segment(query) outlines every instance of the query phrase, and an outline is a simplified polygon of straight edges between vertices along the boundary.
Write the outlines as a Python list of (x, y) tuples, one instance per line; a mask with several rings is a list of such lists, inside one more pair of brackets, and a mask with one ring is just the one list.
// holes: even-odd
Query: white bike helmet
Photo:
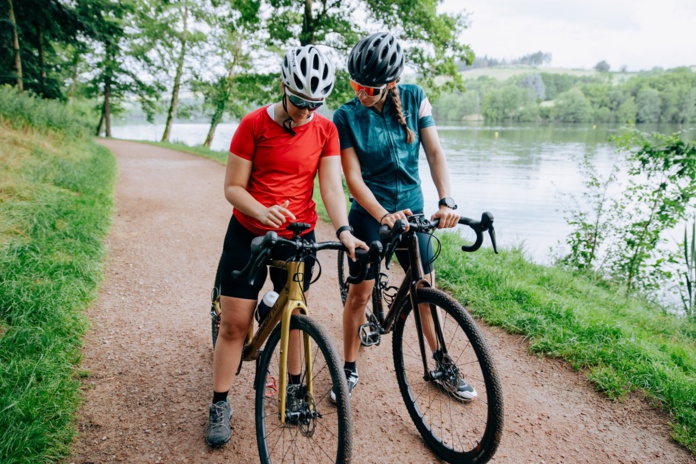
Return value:
[(334, 66), (315, 45), (306, 45), (301, 47), (294, 47), (287, 52), (282, 63), (282, 76), (283, 82), (292, 92), (312, 98), (327, 98), (333, 90), (335, 78)]

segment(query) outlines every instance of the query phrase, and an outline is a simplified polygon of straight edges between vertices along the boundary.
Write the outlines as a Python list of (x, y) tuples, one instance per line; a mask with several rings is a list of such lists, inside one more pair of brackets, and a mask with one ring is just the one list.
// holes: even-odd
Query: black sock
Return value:
[(290, 381), (290, 385), (296, 385), (301, 383), (301, 374), (296, 375), (290, 374), (289, 375)]
[(348, 362), (346, 361), (344, 364), (344, 370), (349, 370), (354, 373), (357, 373), (357, 370), (356, 361)]
[(217, 403), (221, 401), (226, 401), (228, 396), (228, 391), (222, 392), (218, 392), (214, 391), (212, 403)]

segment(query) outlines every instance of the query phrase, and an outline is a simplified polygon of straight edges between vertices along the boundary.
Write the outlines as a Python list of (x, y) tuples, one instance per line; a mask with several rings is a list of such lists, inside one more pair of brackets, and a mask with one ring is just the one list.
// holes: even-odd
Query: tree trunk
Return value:
[(209, 130), (203, 145), (208, 148), (210, 148), (216, 129), (222, 119), (226, 106), (226, 100), (221, 99), (217, 103), (215, 112), (214, 112)]
[(102, 111), (101, 109), (100, 119), (97, 128), (96, 132), (96, 136), (99, 137), (101, 133), (103, 125), (104, 125), (104, 105), (102, 105)]
[(313, 0), (305, 0), (305, 9), (303, 19), (302, 30), (300, 34), (300, 41), (302, 46), (315, 43), (313, 18), (312, 15), (312, 8)]
[(162, 142), (166, 142), (169, 140), (171, 129), (176, 112), (178, 101), (178, 96), (180, 89), (184, 63), (185, 59), (187, 39), (187, 29), (188, 7), (184, 7), (183, 24), (183, 30), (181, 38), (181, 49), (177, 64), (175, 79), (171, 99), (164, 131), (162, 138)]
[(13, 6), (13, 0), (8, 0), (9, 6), (9, 19), (12, 26), (13, 32), (13, 47), (15, 55), (15, 65), (17, 76), (17, 82), (18, 92), (21, 94), (23, 91), (23, 81), (21, 60), (19, 42), (16, 21)]
[(111, 137), (110, 111), (110, 104), (111, 82), (111, 78), (112, 77), (108, 76), (105, 83), (104, 100), (104, 110), (103, 110), (105, 126), (105, 137)]
[(76, 85), (78, 74), (78, 70), (80, 59), (80, 53), (78, 49), (75, 50), (73, 58), (71, 65), (72, 65), (72, 70), (71, 83), (69, 88), (68, 97), (68, 101), (72, 102), (75, 93)]
[(46, 79), (47, 75), (46, 70), (46, 65), (42, 31), (40, 28), (37, 30), (38, 42), (39, 63), (40, 73), (40, 84), (42, 93), (45, 97), (46, 93)]

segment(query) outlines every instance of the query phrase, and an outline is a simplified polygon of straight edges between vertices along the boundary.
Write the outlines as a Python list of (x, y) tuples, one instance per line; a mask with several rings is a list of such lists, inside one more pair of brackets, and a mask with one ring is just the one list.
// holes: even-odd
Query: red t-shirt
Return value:
[[(319, 114), (315, 113), (311, 121), (301, 126), (293, 128), (297, 135), (293, 136), (268, 115), (268, 107), (263, 107), (250, 113), (243, 118), (231, 141), (230, 153), (252, 162), (252, 168), (246, 190), (265, 207), (289, 201), (288, 209), (296, 216), (296, 222), (304, 222), (312, 225), (311, 231), (316, 224), (317, 216), (313, 199), (314, 180), (317, 173), (320, 159), (325, 156), (339, 156), (340, 150), (337, 129), (332, 122)], [(279, 229), (274, 229), (235, 209), (234, 214), (241, 224), (249, 230), (259, 235), (263, 235), (270, 230), (276, 230), (280, 236), (290, 238), (293, 234), (286, 229), (288, 221)]]

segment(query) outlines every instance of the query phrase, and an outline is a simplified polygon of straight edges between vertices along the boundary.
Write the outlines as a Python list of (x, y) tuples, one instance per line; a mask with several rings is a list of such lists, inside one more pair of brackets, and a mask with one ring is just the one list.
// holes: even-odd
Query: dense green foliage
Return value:
[(26, 93), (20, 97), (4, 89), (0, 96), (0, 461), (18, 463), (55, 462), (67, 454), (75, 430), (74, 415), (80, 403), (79, 384), (76, 367), (80, 359), (81, 340), (88, 324), (83, 312), (95, 296), (102, 275), (103, 241), (109, 226), (116, 167), (114, 157), (106, 150), (80, 135), (79, 120), (66, 106), (32, 98)]
[[(98, 113), (91, 124), (95, 133), (111, 136), (111, 115), (120, 112), (126, 100), (136, 100), (150, 119), (157, 113), (166, 113), (167, 121), (162, 140), (169, 140), (172, 121), (178, 112), (186, 113), (188, 108), (180, 108), (179, 99), (183, 92), (194, 91), (205, 100), (204, 111), (212, 124), (204, 145), (209, 146), (216, 127), (225, 116), (239, 117), (254, 107), (279, 98), (279, 63), (288, 47), (310, 44), (321, 45), (337, 63), (341, 80), (328, 104), (337, 106), (353, 96), (344, 73), (346, 54), (361, 37), (378, 29), (396, 31), (402, 40), (410, 65), (417, 70), (420, 82), (436, 94), (435, 77), (445, 75), (450, 79), (443, 85), (448, 89), (463, 88), (456, 62), (471, 62), (474, 52), (458, 39), (467, 25), (466, 15), (437, 12), (443, 0), (411, 1), (362, 0), (350, 3), (303, 0), (280, 1), (275, 0), (84, 0), (73, 2), (58, 0), (6, 0), (0, 3), (0, 84), (22, 86), (46, 97), (63, 99), (84, 96), (98, 100)], [(162, 104), (162, 96), (165, 89), (170, 97)]]
[(447, 94), (435, 102), (433, 109), (435, 118), (439, 120), (460, 121), (469, 118), (481, 117), (488, 122), (586, 122), (631, 124), (638, 123), (663, 123), (682, 124), (696, 121), (696, 73), (687, 68), (678, 68), (668, 71), (657, 70), (637, 74), (626, 80), (613, 80), (612, 73), (602, 73), (595, 76), (578, 76), (541, 72), (523, 73), (501, 82), (484, 76), (466, 82), (467, 91)]
[(577, 369), (583, 370), (598, 390), (617, 400), (638, 389), (646, 396), (657, 401), (672, 417), (672, 434), (675, 440), (696, 454), (696, 323), (690, 320), (672, 317), (643, 301), (623, 296), (612, 286), (558, 267), (548, 267), (529, 263), (520, 250), (504, 251), (498, 256), (487, 250), (471, 254), (462, 253), (460, 247), (462, 240), (457, 235), (443, 234), (443, 253), (437, 263), (438, 285), (447, 289), (473, 313), (491, 324), (501, 326), (510, 332), (525, 335), (533, 352), (566, 359)]
[[(565, 217), (571, 229), (566, 239), (569, 251), (560, 261), (573, 268), (594, 272), (598, 277), (610, 279), (625, 286), (627, 291), (638, 289), (652, 294), (678, 285), (684, 273), (679, 269), (679, 260), (673, 258), (667, 246), (669, 231), (689, 217), (696, 199), (696, 143), (683, 140), (680, 133), (669, 136), (631, 132), (619, 139), (620, 151), (612, 171), (600, 174), (587, 158), (582, 162), (581, 169), (585, 177), (582, 200), (572, 197), (574, 206), (565, 210)], [(686, 254), (685, 263), (688, 272), (689, 258)]]

